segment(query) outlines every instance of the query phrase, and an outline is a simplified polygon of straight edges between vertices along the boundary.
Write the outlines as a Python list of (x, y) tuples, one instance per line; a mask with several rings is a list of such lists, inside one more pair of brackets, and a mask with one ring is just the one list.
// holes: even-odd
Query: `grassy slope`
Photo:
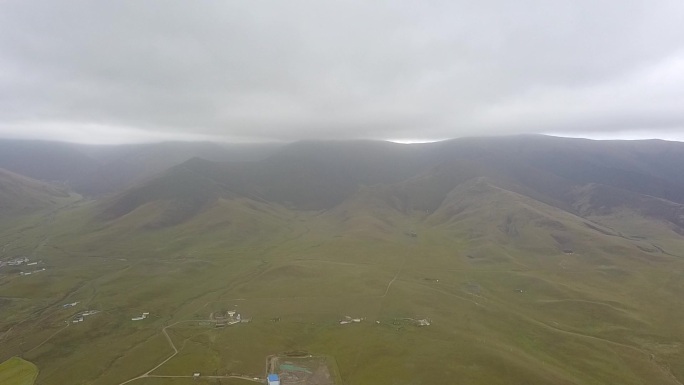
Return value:
[(38, 368), (32, 363), (17, 357), (13, 357), (0, 364), (0, 383), (4, 385), (33, 385), (38, 373)]
[[(588, 221), (477, 179), (458, 186), (433, 212), (397, 210), (385, 193), (369, 188), (332, 210), (321, 212), (290, 211), (278, 206), (241, 199), (220, 199), (194, 219), (165, 229), (146, 225), (166, 209), (162, 201), (145, 205), (112, 222), (89, 221), (90, 205), (59, 213), (50, 231), (52, 239), (41, 251), (52, 267), (42, 276), (9, 276), (0, 281), (1, 294), (12, 306), (12, 319), (2, 319), (3, 331), (12, 330), (2, 339), (2, 356), (21, 354), (41, 367), (38, 384), (116, 384), (142, 373), (172, 353), (160, 332), (162, 327), (182, 320), (207, 318), (209, 313), (234, 308), (253, 319), (252, 323), (224, 329), (210, 329), (182, 323), (168, 330), (181, 352), (155, 374), (184, 375), (197, 371), (221, 375), (231, 372), (262, 376), (266, 355), (289, 350), (306, 350), (335, 357), (345, 384), (439, 383), (450, 377), (469, 384), (676, 384), (669, 371), (684, 379), (681, 315), (683, 259), (657, 251), (647, 252), (637, 247), (654, 242), (667, 251), (682, 247), (681, 236), (654, 225), (653, 220), (632, 214), (652, 233), (621, 230), (644, 238), (629, 239), (619, 235), (615, 224), (626, 221), (606, 216), (591, 218), (600, 231), (587, 226)], [(82, 324), (65, 327), (64, 319), (85, 309), (103, 310)], [(25, 231), (17, 244), (31, 247), (46, 231), (45, 226)], [(420, 329), (397, 319), (430, 317), (434, 325)], [(341, 326), (337, 321), (346, 315), (367, 318), (360, 324)], [(129, 317), (148, 310), (153, 316), (144, 322), (132, 323)], [(60, 304), (69, 301), (82, 301), (76, 308), (62, 309)], [(158, 383), (150, 378), (139, 383)]]
[(70, 194), (64, 189), (57, 187), (13, 173), (0, 168), (0, 215), (3, 217), (11, 217), (24, 216), (38, 210), (57, 206), (61, 202), (70, 198)]

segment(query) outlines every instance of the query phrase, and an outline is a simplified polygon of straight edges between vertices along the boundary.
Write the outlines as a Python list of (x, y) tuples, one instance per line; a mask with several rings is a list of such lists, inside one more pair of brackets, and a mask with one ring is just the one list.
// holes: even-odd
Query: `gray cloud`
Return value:
[(545, 132), (560, 132), (579, 136), (631, 132), (652, 132), (654, 137), (672, 137), (684, 130), (684, 4), (681, 0), (589, 1), (422, 1), (418, 2), (293, 0), (285, 2), (259, 0), (241, 1), (119, 1), (115, 2), (6, 0), (0, 3), (0, 136), (114, 142), (182, 139), (281, 140), (341, 138), (434, 139), (463, 136)]

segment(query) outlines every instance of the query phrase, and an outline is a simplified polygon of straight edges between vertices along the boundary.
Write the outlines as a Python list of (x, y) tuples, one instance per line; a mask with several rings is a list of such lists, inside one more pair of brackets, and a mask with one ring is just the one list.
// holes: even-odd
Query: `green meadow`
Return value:
[(32, 363), (17, 357), (13, 357), (1, 363), (0, 364), (0, 383), (4, 385), (33, 385), (38, 373), (38, 368)]
[[(43, 262), (45, 272), (20, 277), (18, 269), (0, 269), (0, 360), (18, 355), (39, 367), (36, 384), (156, 385), (161, 384), (247, 384), (256, 382), (235, 378), (191, 378), (194, 372), (217, 377), (233, 375), (264, 379), (267, 356), (295, 350), (332, 358), (339, 372), (340, 385), (385, 384), (582, 384), (679, 384), (684, 378), (684, 305), (684, 259), (676, 254), (684, 245), (681, 236), (640, 217), (654, 231), (611, 216), (591, 219), (602, 231), (588, 227), (584, 219), (510, 192), (479, 187), (465, 190), (436, 212), (400, 211), (379, 204), (369, 209), (363, 198), (329, 211), (297, 211), (247, 199), (221, 200), (191, 220), (169, 227), (148, 226), (148, 220), (161, 212), (163, 203), (152, 203), (114, 221), (97, 220), (92, 203), (80, 202), (66, 208), (0, 224), (4, 258), (25, 254)], [(31, 384), (4, 378), (35, 378), (37, 368), (15, 357), (15, 369), (0, 369), (1, 384)], [(210, 320), (210, 314), (236, 311), (251, 322), (216, 328)], [(76, 314), (88, 310), (100, 311), (78, 323), (70, 322)], [(364, 319), (359, 323), (339, 324), (347, 317)], [(430, 326), (416, 326), (414, 319), (429, 319)], [(145, 320), (130, 320), (144, 312), (150, 312)], [(62, 304), (78, 302), (74, 307), (64, 308)]]

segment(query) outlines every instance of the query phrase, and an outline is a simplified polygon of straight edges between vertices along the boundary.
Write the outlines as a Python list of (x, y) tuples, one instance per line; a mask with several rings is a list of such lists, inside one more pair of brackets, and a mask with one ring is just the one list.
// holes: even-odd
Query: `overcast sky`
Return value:
[(335, 1), (317, 0), (115, 1), (1, 0), (0, 5), (0, 137), (41, 138), (96, 143), (213, 139), (239, 141), (364, 138), (421, 141), (466, 136), (548, 133), (595, 138), (661, 138), (684, 140), (684, 0), (507, 0)]

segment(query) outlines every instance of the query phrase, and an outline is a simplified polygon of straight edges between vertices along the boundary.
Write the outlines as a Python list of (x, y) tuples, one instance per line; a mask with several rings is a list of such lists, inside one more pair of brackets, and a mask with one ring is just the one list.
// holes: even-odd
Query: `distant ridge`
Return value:
[(62, 188), (19, 175), (0, 168), (0, 214), (8, 216), (27, 214), (38, 209), (48, 207), (55, 204), (57, 199), (70, 197), (67, 190)]
[(117, 192), (166, 170), (189, 159), (196, 157), (217, 161), (250, 161), (263, 159), (277, 149), (281, 145), (275, 144), (234, 145), (202, 142), (173, 142), (150, 144), (120, 145), (88, 145), (58, 142), (22, 140), (0, 140), (0, 167), (35, 179), (65, 184), (80, 194), (95, 197)]
[(132, 211), (143, 204), (160, 200), (176, 202), (186, 208), (180, 217), (187, 219), (220, 198), (243, 197), (258, 201), (269, 202), (300, 210), (329, 210), (349, 199), (364, 187), (377, 187), (387, 201), (400, 210), (435, 211), (460, 184), (485, 176), (491, 184), (575, 214), (586, 215), (608, 209), (598, 202), (610, 201), (613, 208), (622, 205), (637, 205), (636, 209), (645, 214), (665, 219), (677, 226), (684, 225), (658, 206), (678, 207), (684, 203), (684, 172), (680, 165), (684, 164), (684, 143), (657, 141), (609, 142), (527, 135), (501, 138), (466, 138), (434, 143), (407, 145), (384, 142), (362, 141), (332, 142), (300, 142), (285, 146), (267, 158), (252, 162), (215, 162), (193, 158), (157, 177), (132, 187), (109, 201), (104, 210), (106, 218), (114, 218)]

